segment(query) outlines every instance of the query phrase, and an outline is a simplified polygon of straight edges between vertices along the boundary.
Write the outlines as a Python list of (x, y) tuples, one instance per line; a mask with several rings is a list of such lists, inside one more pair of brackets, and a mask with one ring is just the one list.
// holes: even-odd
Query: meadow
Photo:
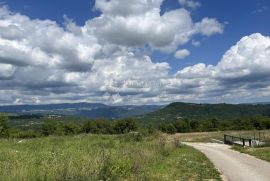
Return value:
[(169, 140), (166, 136), (158, 134), (155, 135), (142, 137), (135, 133), (131, 133), (120, 135), (99, 135), (83, 134), (72, 136), (52, 136), (30, 139), (0, 139), (0, 180), (7, 181), (55, 180), (118, 180), (206, 180), (220, 180), (219, 174), (210, 161), (200, 152), (190, 147), (184, 145), (180, 145), (178, 140)]

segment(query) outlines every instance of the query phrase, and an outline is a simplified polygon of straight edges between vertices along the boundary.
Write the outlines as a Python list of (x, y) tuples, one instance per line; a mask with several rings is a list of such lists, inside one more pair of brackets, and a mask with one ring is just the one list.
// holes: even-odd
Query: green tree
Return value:
[(190, 127), (187, 121), (179, 120), (177, 120), (174, 124), (175, 129), (176, 127), (177, 132), (181, 133), (188, 132), (190, 131)]
[(114, 129), (115, 133), (119, 134), (128, 133), (128, 132), (137, 130), (138, 127), (137, 122), (133, 119), (125, 119), (127, 120), (122, 120), (114, 122)]
[(77, 125), (74, 123), (69, 123), (65, 125), (64, 124), (64, 129), (65, 135), (72, 135), (78, 133), (78, 125)]
[(9, 135), (9, 131), (7, 123), (7, 119), (8, 120), (6, 116), (2, 115), (0, 115), (0, 137), (8, 137)]
[(174, 134), (178, 131), (177, 130), (174, 126), (174, 125), (170, 123), (170, 124), (167, 125), (167, 128), (166, 132), (170, 134)]
[(43, 121), (43, 122), (41, 126), (41, 134), (43, 134), (45, 136), (54, 135), (52, 134), (59, 135), (63, 135), (64, 133), (64, 124), (61, 122), (56, 122), (58, 121), (51, 119), (50, 119)]

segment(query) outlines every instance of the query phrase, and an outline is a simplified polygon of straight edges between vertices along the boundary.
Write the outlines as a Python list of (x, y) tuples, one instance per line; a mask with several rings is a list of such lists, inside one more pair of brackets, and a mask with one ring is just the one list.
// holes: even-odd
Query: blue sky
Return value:
[[(242, 37), (257, 32), (269, 36), (270, 32), (270, 0), (228, 0), (220, 1), (200, 0), (201, 6), (191, 12), (193, 19), (198, 21), (204, 17), (212, 17), (216, 18), (221, 22), (226, 24), (223, 34), (205, 38), (201, 36), (196, 36), (194, 40), (201, 41), (201, 46), (197, 47), (192, 46), (190, 42), (183, 47), (190, 49), (191, 55), (183, 60), (176, 60), (173, 54), (169, 54), (156, 51), (151, 55), (156, 62), (167, 61), (171, 64), (171, 72), (174, 73), (180, 69), (200, 62), (211, 64), (215, 64), (219, 61), (226, 50), (227, 50)], [(11, 10), (20, 12), (32, 18), (45, 19), (50, 19), (56, 21), (61, 25), (64, 21), (63, 14), (74, 20), (79, 25), (84, 25), (85, 21), (92, 18), (100, 15), (100, 11), (94, 9), (95, 1), (93, 0), (82, 0), (78, 1), (70, 0), (64, 0), (66, 2), (50, 0), (25, 0), (21, 1), (15, 0), (2, 1), (9, 6)], [(165, 0), (161, 8), (161, 13), (173, 9), (181, 8), (181, 6), (177, 0)]]
[(225, 0), (221, 1), (199, 0), (93, 0), (67, 0), (63, 1), (43, 0), (0, 0), (0, 104), (32, 104), (70, 102), (100, 102), (108, 104), (164, 104), (175, 101), (194, 102), (223, 102), (234, 103), (270, 101), (270, 96), (270, 47), (270, 0)]

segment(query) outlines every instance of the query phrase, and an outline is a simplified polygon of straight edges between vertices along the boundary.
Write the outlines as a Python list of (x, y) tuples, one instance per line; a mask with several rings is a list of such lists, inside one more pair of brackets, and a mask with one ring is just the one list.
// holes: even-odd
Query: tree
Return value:
[(190, 127), (187, 121), (179, 120), (177, 120), (174, 124), (174, 126), (176, 129), (178, 133), (190, 132), (188, 131), (190, 131)]
[(125, 119), (127, 120), (122, 120), (114, 122), (114, 130), (116, 134), (120, 134), (127, 133), (131, 131), (135, 131), (138, 127), (136, 121), (132, 119)]
[(173, 124), (171, 124), (171, 123), (167, 125), (167, 129), (166, 132), (170, 134), (175, 134), (177, 131)]
[(74, 123), (69, 123), (65, 125), (64, 124), (64, 129), (65, 135), (72, 135), (78, 133), (78, 126)]
[(8, 137), (9, 136), (9, 132), (8, 128), (7, 121), (8, 120), (6, 116), (2, 115), (0, 115), (0, 137)]
[(59, 123), (55, 120), (46, 120), (42, 123), (41, 128), (41, 133), (46, 136), (48, 136), (54, 134), (60, 135), (64, 133), (63, 124), (61, 123)]

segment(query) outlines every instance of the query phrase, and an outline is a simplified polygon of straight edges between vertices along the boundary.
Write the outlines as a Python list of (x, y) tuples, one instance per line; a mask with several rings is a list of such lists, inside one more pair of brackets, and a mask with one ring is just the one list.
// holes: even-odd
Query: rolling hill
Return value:
[(270, 117), (270, 104), (201, 104), (187, 103), (175, 102), (177, 103), (172, 103), (165, 107), (161, 109), (156, 111), (139, 117), (140, 120), (154, 123), (163, 122), (169, 122), (173, 121), (177, 119), (188, 119), (197, 120), (210, 118), (225, 119), (234, 119), (243, 116), (263, 115), (264, 116)]

